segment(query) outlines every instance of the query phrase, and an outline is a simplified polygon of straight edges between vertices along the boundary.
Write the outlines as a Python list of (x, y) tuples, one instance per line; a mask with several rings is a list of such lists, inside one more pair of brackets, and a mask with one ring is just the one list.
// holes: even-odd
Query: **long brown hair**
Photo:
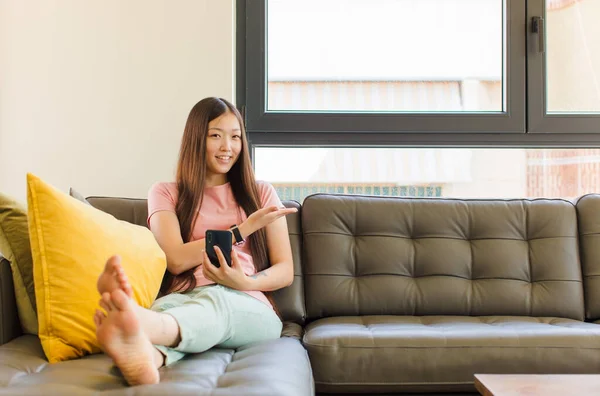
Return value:
[[(251, 164), (246, 135), (242, 117), (238, 110), (228, 101), (221, 98), (210, 97), (201, 100), (192, 108), (188, 117), (183, 134), (177, 167), (176, 180), (178, 195), (175, 211), (179, 221), (182, 238), (185, 244), (191, 240), (194, 227), (202, 202), (206, 177), (206, 144), (209, 122), (228, 112), (234, 114), (240, 124), (242, 144), (241, 152), (227, 175), (236, 202), (243, 210), (247, 216), (261, 208), (260, 197)], [(269, 266), (265, 231), (263, 227), (251, 235), (247, 240), (250, 245), (254, 266), (257, 272), (264, 270)], [(189, 291), (196, 287), (196, 280), (194, 274), (196, 266), (176, 276), (166, 271), (161, 287), (161, 292), (165, 293), (170, 289), (183, 287), (183, 291)]]

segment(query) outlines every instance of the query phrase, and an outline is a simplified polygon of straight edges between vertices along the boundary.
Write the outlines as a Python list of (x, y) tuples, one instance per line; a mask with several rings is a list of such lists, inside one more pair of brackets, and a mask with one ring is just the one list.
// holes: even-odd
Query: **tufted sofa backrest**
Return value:
[(318, 194), (309, 197), (303, 202), (302, 219), (304, 250), (303, 262), (307, 319), (312, 320), (324, 317), (347, 315), (507, 315), (564, 317), (581, 320), (585, 317), (582, 278), (578, 247), (577, 211), (572, 203), (560, 199), (516, 200), (477, 200), (373, 197)]

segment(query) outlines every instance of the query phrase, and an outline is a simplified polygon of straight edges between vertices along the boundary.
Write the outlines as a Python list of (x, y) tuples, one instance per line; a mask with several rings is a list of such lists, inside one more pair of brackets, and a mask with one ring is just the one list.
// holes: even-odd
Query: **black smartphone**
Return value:
[(205, 246), (207, 254), (212, 264), (216, 266), (216, 267), (220, 267), (220, 264), (214, 246), (218, 246), (222, 252), (226, 260), (227, 264), (231, 267), (232, 234), (230, 231), (224, 230), (207, 230), (205, 236)]

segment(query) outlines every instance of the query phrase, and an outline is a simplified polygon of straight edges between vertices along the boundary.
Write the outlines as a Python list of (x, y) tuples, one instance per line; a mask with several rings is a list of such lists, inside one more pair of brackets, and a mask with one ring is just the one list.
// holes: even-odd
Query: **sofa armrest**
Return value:
[(21, 335), (22, 335), (22, 331), (19, 320), (14, 291), (12, 273), (9, 261), (0, 255), (0, 345), (4, 344)]

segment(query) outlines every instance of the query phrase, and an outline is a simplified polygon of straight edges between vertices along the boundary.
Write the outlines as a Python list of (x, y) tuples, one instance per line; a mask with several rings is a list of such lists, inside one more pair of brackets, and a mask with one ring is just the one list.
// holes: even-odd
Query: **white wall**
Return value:
[(153, 181), (173, 179), (180, 140), (189, 110), (200, 99), (207, 96), (221, 96), (231, 100), (234, 96), (234, 43), (235, 37), (234, 0), (0, 0), (0, 191), (26, 201), (25, 176), (31, 171), (65, 192), (71, 185), (85, 195), (102, 195), (144, 197)]

